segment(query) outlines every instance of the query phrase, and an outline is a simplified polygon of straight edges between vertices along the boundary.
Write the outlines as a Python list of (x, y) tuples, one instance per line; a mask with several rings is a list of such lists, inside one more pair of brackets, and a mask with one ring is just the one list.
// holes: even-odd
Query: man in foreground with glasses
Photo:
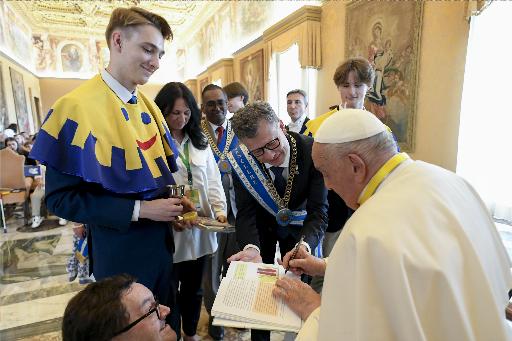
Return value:
[(165, 318), (171, 312), (168, 306), (160, 305), (149, 289), (143, 285), (135, 282), (135, 278), (128, 275), (117, 275), (89, 285), (70, 300), (65, 310), (62, 325), (62, 335), (63, 341), (68, 341), (94, 340), (98, 341), (109, 340), (135, 340), (140, 341), (151, 340), (172, 341), (176, 340), (176, 334), (165, 322)]
[[(304, 252), (310, 253), (315, 250), (324, 234), (327, 224), (327, 191), (321, 174), (315, 169), (311, 158), (312, 138), (292, 132), (285, 134), (279, 127), (279, 119), (268, 103), (257, 101), (237, 111), (231, 120), (233, 128), (242, 144), (229, 153), (228, 158), (237, 176), (233, 178), (237, 208), (236, 225), (237, 244), (244, 249), (230, 257), (227, 261), (243, 261), (273, 263), (278, 240), (282, 256), (292, 250), (303, 235), (305, 240), (300, 247)], [(270, 336), (269, 332), (252, 330), (252, 340), (269, 340)]]

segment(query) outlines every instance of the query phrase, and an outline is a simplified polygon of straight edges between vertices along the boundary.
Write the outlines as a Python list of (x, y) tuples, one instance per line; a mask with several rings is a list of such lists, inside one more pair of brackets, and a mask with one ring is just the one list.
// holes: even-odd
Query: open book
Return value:
[[(276, 265), (235, 261), (230, 264), (226, 277), (221, 282), (212, 310), (213, 324), (232, 327), (298, 332), (302, 325), (300, 317), (288, 308), (284, 302), (272, 296), (272, 290), (277, 279), (286, 275), (283, 266)], [(286, 276), (295, 276), (289, 272)]]

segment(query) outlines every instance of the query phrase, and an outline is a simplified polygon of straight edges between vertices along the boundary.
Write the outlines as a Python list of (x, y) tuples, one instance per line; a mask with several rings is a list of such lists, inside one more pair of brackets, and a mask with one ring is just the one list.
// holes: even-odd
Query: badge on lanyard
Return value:
[(199, 190), (190, 186), (186, 189), (185, 194), (185, 196), (193, 203), (196, 209), (200, 209), (201, 207), (200, 201)]
[(189, 140), (187, 140), (184, 146), (184, 152), (179, 154), (179, 156), (185, 166), (187, 171), (187, 175), (188, 185), (185, 190), (185, 195), (194, 205), (196, 209), (200, 209), (201, 207), (200, 201), (199, 190), (193, 187), (193, 178), (189, 158)]

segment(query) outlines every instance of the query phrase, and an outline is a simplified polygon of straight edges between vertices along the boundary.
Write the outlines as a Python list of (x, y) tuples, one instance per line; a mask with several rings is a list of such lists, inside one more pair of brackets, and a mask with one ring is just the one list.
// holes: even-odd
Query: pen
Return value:
[(291, 257), (288, 262), (288, 265), (285, 271), (286, 274), (289, 270), (290, 266), (290, 261), (295, 259), (298, 252), (299, 248), (304, 240), (305, 236), (303, 235), (302, 235), (299, 241), (296, 245), (293, 253)]

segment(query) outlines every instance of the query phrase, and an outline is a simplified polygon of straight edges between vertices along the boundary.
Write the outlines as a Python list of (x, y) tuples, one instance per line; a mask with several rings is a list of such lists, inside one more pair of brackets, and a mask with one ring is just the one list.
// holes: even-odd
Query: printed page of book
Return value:
[(226, 277), (222, 281), (217, 294), (212, 310), (212, 315), (219, 319), (218, 323), (228, 320), (242, 322), (246, 324), (255, 324), (268, 327), (263, 329), (270, 329), (292, 331), (298, 331), (302, 324), (300, 317), (288, 308), (286, 304), (272, 296), (272, 290), (277, 279), (284, 276), (285, 271), (282, 266), (269, 264), (242, 262), (237, 261), (230, 264)]

